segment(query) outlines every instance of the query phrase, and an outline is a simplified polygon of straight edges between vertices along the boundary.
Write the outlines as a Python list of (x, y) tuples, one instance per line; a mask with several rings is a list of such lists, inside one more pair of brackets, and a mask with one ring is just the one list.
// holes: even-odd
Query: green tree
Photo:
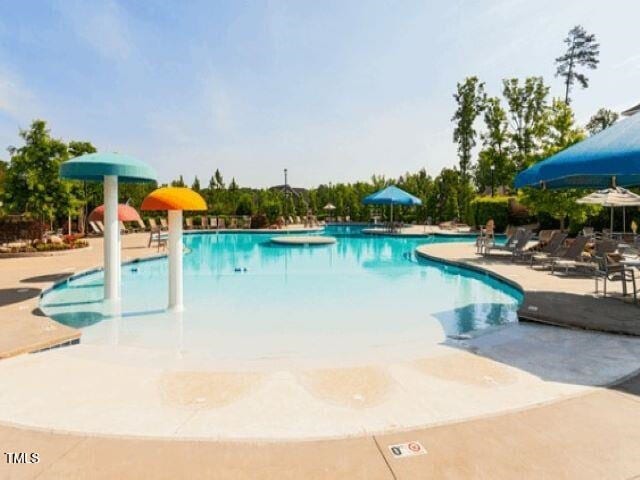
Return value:
[(214, 172), (214, 177), (216, 188), (220, 189), (224, 189), (225, 188), (225, 184), (223, 180), (223, 177), (219, 169), (216, 169), (215, 174)]
[(619, 114), (611, 110), (604, 108), (600, 108), (590, 119), (586, 125), (586, 128), (592, 136), (593, 135), (615, 124), (619, 117)]
[(589, 34), (582, 26), (578, 25), (569, 31), (568, 36), (563, 40), (567, 47), (566, 52), (555, 60), (557, 66), (556, 75), (564, 78), (565, 88), (565, 103), (569, 104), (570, 100), (569, 94), (572, 87), (576, 81), (580, 84), (582, 88), (588, 88), (589, 80), (585, 74), (578, 71), (578, 67), (585, 67), (591, 69), (596, 69), (599, 62), (599, 45), (594, 34)]
[(496, 186), (511, 185), (515, 172), (515, 165), (510, 155), (509, 136), (509, 127), (505, 110), (501, 106), (500, 99), (496, 97), (491, 97), (486, 99), (483, 118), (486, 129), (481, 135), (483, 147), (479, 154), (478, 163), (475, 173), (475, 182), (481, 192), (489, 187), (493, 193)]
[(503, 80), (503, 94), (508, 106), (508, 116), (510, 123), (510, 131), (509, 136), (513, 151), (513, 160), (518, 170), (525, 168), (534, 160), (534, 156), (540, 147), (540, 143), (546, 132), (545, 116), (547, 107), (547, 96), (550, 88), (545, 86), (542, 77), (528, 77), (522, 85), (517, 78)]
[(458, 144), (459, 170), (460, 174), (458, 195), (459, 211), (458, 215), (467, 218), (473, 191), (470, 185), (469, 171), (472, 167), (472, 150), (476, 145), (477, 132), (474, 127), (474, 123), (483, 110), (485, 96), (484, 83), (480, 82), (476, 76), (466, 78), (463, 83), (458, 83), (454, 98), (457, 104), (457, 108), (452, 119), (455, 124), (453, 135), (453, 140)]
[(186, 185), (183, 178), (183, 175), (180, 175), (178, 179), (171, 182), (171, 186), (176, 187), (185, 187)]
[(198, 192), (200, 192), (201, 188), (200, 186), (200, 182), (197, 175), (195, 177), (191, 188), (195, 191)]
[(76, 199), (71, 195), (70, 182), (62, 181), (59, 177), (60, 164), (68, 158), (67, 146), (60, 140), (51, 137), (50, 132), (44, 120), (34, 120), (29, 129), (20, 131), (20, 136), (24, 141), (24, 145), (18, 148), (10, 146), (9, 151), (11, 156), (10, 163), (6, 173), (5, 190), (5, 197), (10, 211), (21, 213), (27, 212), (42, 220), (52, 221), (56, 214), (66, 214), (71, 213), (71, 209), (76, 206)]
[(466, 178), (469, 169), (471, 165), (471, 158), (472, 150), (476, 144), (476, 138), (477, 134), (474, 125), (476, 119), (483, 110), (485, 94), (484, 91), (484, 83), (480, 82), (477, 77), (473, 76), (465, 79), (464, 83), (458, 83), (456, 92), (453, 96), (457, 104), (457, 108), (452, 119), (455, 124), (453, 135), (453, 140), (458, 144), (458, 151), (460, 172), (463, 178)]

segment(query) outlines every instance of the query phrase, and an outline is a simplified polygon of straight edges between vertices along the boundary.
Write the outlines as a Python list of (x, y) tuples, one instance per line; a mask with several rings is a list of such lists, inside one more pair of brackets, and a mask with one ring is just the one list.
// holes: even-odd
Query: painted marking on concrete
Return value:
[(410, 442), (392, 445), (388, 447), (391, 452), (395, 458), (407, 457), (419, 455), (423, 455), (427, 454), (427, 450), (417, 441), (412, 441)]

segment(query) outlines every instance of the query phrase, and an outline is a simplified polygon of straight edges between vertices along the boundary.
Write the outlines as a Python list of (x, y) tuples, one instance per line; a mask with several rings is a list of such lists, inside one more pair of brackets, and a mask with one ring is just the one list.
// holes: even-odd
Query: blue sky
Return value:
[(162, 182), (183, 174), (189, 183), (196, 173), (204, 183), (218, 167), (228, 181), (233, 175), (241, 185), (266, 186), (281, 182), (282, 168), (289, 168), (291, 183), (301, 186), (369, 178), (372, 173), (395, 176), (424, 167), (432, 174), (457, 162), (450, 119), (454, 109), (452, 97), (456, 82), (473, 73), (486, 81), (489, 92), (498, 95), (502, 77), (543, 75), (556, 96), (562, 94), (562, 82), (554, 77), (554, 58), (563, 52), (562, 40), (570, 28), (578, 23), (597, 35), (602, 45), (600, 69), (590, 73), (591, 88), (573, 93), (578, 120), (584, 122), (601, 106), (620, 110), (640, 102), (640, 40), (637, 28), (640, 5), (629, 1), (402, 1), (188, 1), (182, 2), (105, 0), (33, 1), (0, 3), (0, 147), (19, 144), (17, 132), (36, 117), (48, 120), (54, 135), (64, 139), (91, 140), (99, 149), (135, 155), (156, 167)]

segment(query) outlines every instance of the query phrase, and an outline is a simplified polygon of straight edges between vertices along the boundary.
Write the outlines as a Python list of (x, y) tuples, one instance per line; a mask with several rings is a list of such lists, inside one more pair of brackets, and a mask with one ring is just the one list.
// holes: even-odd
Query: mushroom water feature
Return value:
[(60, 177), (66, 179), (103, 182), (104, 188), (104, 299), (109, 309), (119, 302), (121, 294), (121, 272), (120, 231), (118, 217), (118, 183), (134, 183), (155, 182), (157, 177), (155, 171), (147, 164), (135, 158), (125, 155), (114, 153), (92, 153), (73, 158), (63, 163), (60, 168)]
[(168, 306), (170, 310), (177, 311), (183, 310), (183, 243), (182, 239), (183, 233), (183, 211), (201, 211), (207, 209), (205, 201), (199, 194), (192, 190), (184, 187), (162, 187), (150, 193), (144, 200), (141, 207), (142, 211), (168, 211), (169, 288), (169, 299)]

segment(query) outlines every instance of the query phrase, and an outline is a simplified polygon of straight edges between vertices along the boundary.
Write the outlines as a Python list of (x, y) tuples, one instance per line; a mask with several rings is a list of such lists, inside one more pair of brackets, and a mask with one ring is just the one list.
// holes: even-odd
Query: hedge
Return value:
[(482, 226), (486, 224), (489, 219), (493, 219), (497, 230), (504, 231), (509, 223), (509, 209), (510, 197), (502, 196), (496, 196), (494, 197), (476, 197), (471, 203), (471, 207), (473, 214), (474, 221), (476, 226)]
[(504, 231), (508, 225), (524, 225), (538, 222), (536, 217), (531, 214), (526, 207), (518, 202), (518, 198), (514, 196), (497, 196), (493, 197), (478, 197), (471, 202), (471, 209), (476, 226), (484, 226), (489, 219), (494, 219), (497, 231)]

